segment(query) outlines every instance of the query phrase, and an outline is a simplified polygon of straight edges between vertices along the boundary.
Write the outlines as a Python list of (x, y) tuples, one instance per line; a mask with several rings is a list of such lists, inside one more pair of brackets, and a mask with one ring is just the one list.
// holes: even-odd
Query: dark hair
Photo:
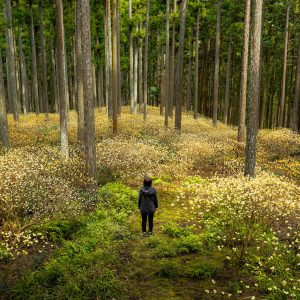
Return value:
[(144, 183), (144, 187), (151, 187), (152, 185), (152, 179), (150, 177), (146, 176), (144, 178), (143, 185)]

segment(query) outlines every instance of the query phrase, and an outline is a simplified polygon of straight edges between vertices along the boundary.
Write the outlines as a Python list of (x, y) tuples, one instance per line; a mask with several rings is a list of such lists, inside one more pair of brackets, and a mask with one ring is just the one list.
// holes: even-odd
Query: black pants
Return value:
[(145, 232), (146, 232), (146, 229), (147, 219), (148, 217), (149, 227), (149, 232), (152, 232), (153, 228), (153, 223), (154, 213), (141, 213), (142, 217), (142, 231)]

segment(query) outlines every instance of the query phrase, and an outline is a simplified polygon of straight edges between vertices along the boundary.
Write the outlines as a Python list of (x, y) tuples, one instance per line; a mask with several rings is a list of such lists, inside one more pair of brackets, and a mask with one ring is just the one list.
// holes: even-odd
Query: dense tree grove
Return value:
[[(212, 118), (215, 126), (218, 121), (238, 126), (237, 140), (242, 143), (245, 139), (245, 128), (252, 126), (250, 139), (255, 139), (257, 128), (289, 127), (295, 132), (299, 131), (300, 59), (300, 29), (299, 18), (300, 6), (298, 0), (282, 1), (266, 1), (262, 3), (261, 32), (261, 43), (254, 45), (256, 37), (249, 28), (254, 28), (257, 0), (225, 0), (211, 1), (203, 0), (161, 1), (139, 0), (42, 1), (34, 0), (7, 0), (1, 2), (0, 29), (0, 57), (3, 62), (0, 71), (1, 142), (5, 145), (10, 145), (7, 130), (6, 113), (12, 113), (16, 122), (21, 113), (60, 113), (62, 152), (68, 157), (67, 110), (76, 110), (78, 114), (78, 144), (95, 144), (89, 137), (94, 131), (92, 107), (106, 107), (108, 116), (113, 122), (113, 131), (117, 132), (117, 120), (121, 112), (121, 105), (129, 105), (132, 113), (141, 113), (146, 122), (148, 105), (160, 106), (165, 118), (164, 126), (169, 127), (169, 117), (175, 116), (175, 129), (181, 130), (182, 108), (193, 113), (195, 118), (202, 115)], [(260, 57), (254, 74), (253, 47), (260, 47), (255, 50)], [(255, 111), (246, 111), (246, 102), (252, 103), (256, 100)], [(86, 152), (88, 162), (95, 154)], [(90, 162), (90, 173), (95, 172)]]

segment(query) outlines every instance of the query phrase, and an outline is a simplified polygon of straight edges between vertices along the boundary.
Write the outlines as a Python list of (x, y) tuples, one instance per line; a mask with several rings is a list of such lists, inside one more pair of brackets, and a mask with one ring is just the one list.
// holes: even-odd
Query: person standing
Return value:
[(153, 221), (155, 212), (158, 207), (158, 201), (156, 188), (152, 187), (152, 180), (151, 178), (146, 176), (144, 179), (143, 186), (140, 190), (139, 192), (138, 203), (138, 207), (141, 213), (142, 219), (142, 231), (144, 236), (148, 235), (147, 234), (146, 225), (147, 227), (147, 220), (148, 218), (149, 228), (148, 234), (152, 236), (153, 226)]

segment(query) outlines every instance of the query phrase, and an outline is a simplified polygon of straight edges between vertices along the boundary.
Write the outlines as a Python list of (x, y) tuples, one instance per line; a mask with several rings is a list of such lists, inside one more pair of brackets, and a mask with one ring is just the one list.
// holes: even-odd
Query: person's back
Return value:
[(148, 177), (144, 177), (144, 186), (140, 189), (139, 193), (138, 206), (142, 216), (142, 230), (145, 236), (147, 232), (146, 229), (147, 218), (148, 219), (149, 225), (149, 234), (152, 234), (153, 226), (153, 220), (155, 212), (158, 207), (158, 202), (156, 189), (152, 187), (152, 179)]

